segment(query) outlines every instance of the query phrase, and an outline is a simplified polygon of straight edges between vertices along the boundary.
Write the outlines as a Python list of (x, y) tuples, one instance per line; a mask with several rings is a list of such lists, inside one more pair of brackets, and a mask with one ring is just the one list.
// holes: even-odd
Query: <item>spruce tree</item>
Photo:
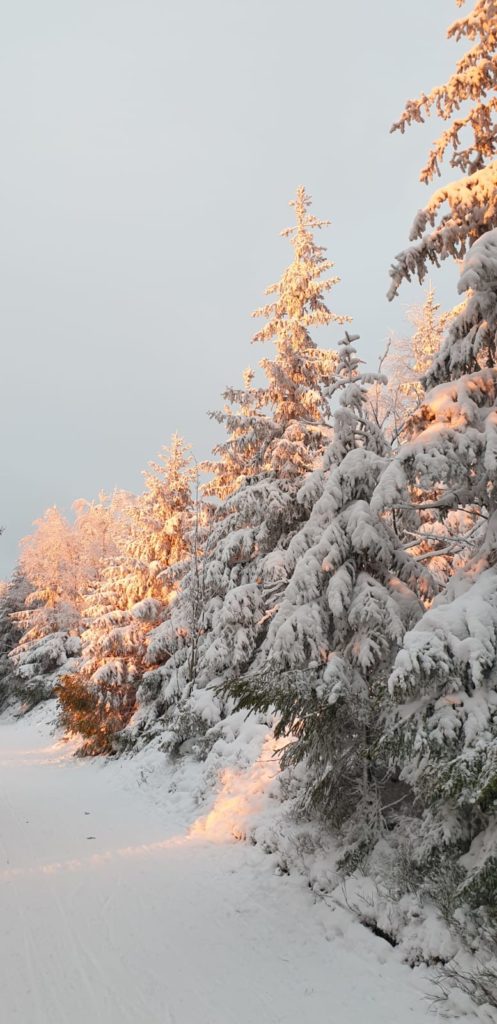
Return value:
[(136, 707), (137, 689), (143, 675), (147, 633), (163, 618), (175, 588), (167, 585), (163, 576), (167, 568), (183, 558), (192, 505), (191, 486), (193, 471), (188, 450), (181, 438), (174, 435), (170, 449), (165, 449), (145, 474), (146, 490), (129, 509), (129, 532), (118, 555), (109, 561), (85, 601), (84, 616), (88, 626), (84, 632), (81, 663), (77, 673), (65, 677), (58, 689), (61, 711), (61, 723), (67, 730), (80, 733), (85, 739), (84, 751), (92, 753), (105, 752), (114, 749), (117, 736), (127, 725)]
[(497, 633), (496, 629), (497, 559), (497, 369), (494, 365), (494, 345), (497, 328), (497, 229), (475, 242), (465, 260), (459, 290), (470, 292), (465, 307), (449, 328), (444, 345), (426, 377), (432, 386), (414, 420), (413, 436), (384, 475), (373, 500), (377, 509), (397, 507), (400, 515), (426, 508), (443, 518), (461, 507), (473, 526), (451, 543), (464, 545), (467, 553), (464, 567), (456, 574), (443, 594), (405, 637), (389, 683), (395, 703), (385, 735), (385, 746), (402, 767), (403, 778), (411, 785), (424, 813), (414, 829), (416, 858), (424, 870), (451, 856), (457, 861), (453, 877), (460, 877), (458, 899), (496, 909), (497, 863), (493, 842), (497, 791)]
[[(496, 372), (494, 364), (497, 327), (497, 230), (489, 233), (475, 243), (464, 262), (459, 287), (461, 293), (468, 293), (467, 300), (458, 316), (450, 323), (443, 345), (423, 378), (427, 390), (422, 403), (410, 422), (411, 435), (383, 476), (374, 501), (378, 508), (396, 508), (408, 517), (427, 509), (443, 518), (451, 510), (472, 510), (475, 519), (482, 519), (477, 510), (493, 513), (496, 448), (494, 431)], [(492, 517), (486, 532), (486, 544), (493, 545)], [(480, 535), (474, 541), (481, 543)]]
[(0, 710), (15, 694), (16, 681), (14, 665), (10, 656), (13, 650), (17, 647), (22, 636), (22, 630), (16, 619), (19, 613), (24, 608), (31, 586), (17, 565), (9, 581), (0, 584)]
[[(412, 123), (422, 122), (433, 112), (447, 124), (430, 151), (428, 159), (420, 174), (420, 180), (428, 184), (439, 175), (442, 162), (450, 153), (449, 164), (462, 176), (436, 190), (424, 208), (418, 212), (409, 235), (413, 244), (398, 255), (390, 271), (392, 279), (389, 297), (395, 296), (403, 279), (410, 280), (415, 273), (422, 282), (430, 262), (436, 265), (449, 256), (461, 259), (478, 237), (497, 226), (497, 167), (496, 100), (497, 10), (494, 0), (476, 0), (471, 11), (464, 17), (455, 21), (448, 29), (448, 37), (456, 41), (467, 40), (470, 45), (446, 83), (408, 103), (401, 117), (390, 130), (404, 132)], [(459, 7), (465, 0), (456, 0)]]
[[(254, 343), (273, 343), (276, 350), (274, 358), (265, 357), (259, 362), (266, 381), (259, 386), (254, 385), (254, 371), (246, 370), (243, 389), (228, 388), (224, 394), (227, 404), (224, 410), (210, 414), (227, 429), (228, 438), (213, 450), (218, 460), (205, 464), (214, 478), (204, 491), (222, 498), (233, 492), (244, 480), (273, 470), (280, 477), (299, 477), (312, 466), (316, 455), (323, 451), (328, 435), (329, 403), (326, 391), (336, 363), (336, 355), (332, 350), (319, 348), (311, 335), (311, 329), (347, 322), (351, 317), (335, 314), (326, 304), (326, 294), (341, 280), (336, 276), (324, 277), (334, 266), (326, 257), (324, 247), (317, 244), (313, 233), (329, 225), (329, 221), (318, 220), (310, 211), (311, 200), (301, 185), (290, 205), (295, 211), (296, 225), (280, 232), (292, 245), (294, 257), (278, 281), (267, 288), (266, 293), (277, 298), (253, 312), (252, 317), (264, 317), (266, 322), (253, 338)], [(231, 472), (231, 480), (226, 479), (228, 466)]]
[[(431, 586), (428, 574), (406, 554), (390, 522), (373, 511), (369, 502), (390, 455), (386, 442), (367, 410), (367, 388), (377, 376), (362, 373), (353, 338), (347, 334), (340, 345), (339, 363), (329, 392), (340, 397), (334, 416), (333, 439), (326, 453), (323, 468), (313, 483), (314, 499), (309, 516), (289, 543), (287, 564), (293, 569), (288, 585), (274, 607), (267, 636), (248, 674), (232, 677), (225, 688), (245, 709), (263, 711), (275, 707), (278, 717), (276, 734), (290, 737), (283, 756), (283, 766), (303, 762), (306, 770), (302, 799), (304, 806), (317, 805), (336, 826), (349, 822), (347, 838), (357, 849), (370, 842), (381, 821), (380, 773), (372, 757), (394, 651), (400, 646), (405, 630), (422, 612), (415, 588)], [(299, 497), (307, 500), (305, 485)]]
[(80, 637), (83, 626), (82, 612), (86, 593), (98, 577), (105, 560), (117, 551), (116, 543), (124, 526), (125, 508), (129, 503), (129, 497), (117, 491), (110, 499), (101, 494), (98, 502), (77, 501), (73, 504), (74, 518), (71, 522), (54, 506), (35, 522), (35, 531), (21, 542), (20, 571), (29, 584), (23, 607), (13, 615), (19, 635), (18, 643), (10, 653), (17, 695), (30, 704), (50, 697), (62, 673), (74, 670), (81, 648)]
[[(293, 260), (278, 282), (266, 291), (276, 299), (253, 314), (267, 319), (253, 341), (275, 343), (275, 357), (261, 359), (263, 382), (257, 386), (253, 372), (246, 371), (243, 389), (227, 389), (225, 410), (212, 415), (226, 427), (228, 438), (214, 449), (216, 460), (205, 465), (212, 475), (203, 492), (218, 499), (210, 514), (208, 528), (197, 549), (197, 561), (191, 565), (169, 619), (150, 639), (149, 658), (166, 661), (150, 673), (150, 692), (172, 726), (171, 743), (218, 721), (224, 712), (223, 702), (214, 696), (214, 690), (229, 673), (246, 671), (267, 631), (268, 611), (286, 576), (285, 562), (289, 540), (305, 514), (295, 497), (305, 475), (319, 462), (329, 436), (329, 391), (337, 356), (332, 350), (319, 348), (310, 333), (312, 329), (349, 319), (331, 312), (324, 296), (337, 282), (337, 277), (326, 277), (332, 265), (314, 238), (314, 232), (327, 225), (309, 213), (310, 199), (302, 186), (292, 202), (297, 223), (283, 232), (293, 247)], [(198, 592), (202, 593), (201, 606), (192, 632), (192, 607), (199, 607)]]
[(56, 507), (47, 510), (43, 517), (35, 522), (35, 532), (21, 542), (20, 571), (29, 584), (23, 607), (13, 617), (19, 634), (18, 643), (10, 652), (16, 692), (30, 706), (51, 696), (60, 672), (69, 669), (80, 652), (81, 598), (79, 587), (81, 580), (79, 551), (74, 531), (68, 521)]

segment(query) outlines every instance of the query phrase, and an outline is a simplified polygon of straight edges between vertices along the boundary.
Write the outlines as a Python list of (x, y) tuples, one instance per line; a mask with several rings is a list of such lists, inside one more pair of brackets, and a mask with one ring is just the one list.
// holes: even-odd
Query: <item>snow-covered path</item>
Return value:
[(166, 801), (154, 802), (128, 760), (112, 764), (71, 758), (71, 748), (55, 739), (40, 717), (32, 716), (19, 722), (0, 718), (0, 1019), (3, 1024), (300, 1024), (305, 1020), (317, 1024), (420, 1024), (433, 1019), (414, 973), (398, 962), (388, 945), (348, 918), (347, 912), (316, 903), (300, 878), (276, 876), (272, 860), (258, 849), (237, 841), (209, 842), (202, 836), (189, 837), (184, 801), (172, 794), (170, 810)]

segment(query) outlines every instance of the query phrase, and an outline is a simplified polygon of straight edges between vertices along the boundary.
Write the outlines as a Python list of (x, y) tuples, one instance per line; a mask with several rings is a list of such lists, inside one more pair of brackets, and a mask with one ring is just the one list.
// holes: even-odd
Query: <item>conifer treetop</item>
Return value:
[(310, 198), (302, 185), (291, 204), (295, 211), (296, 224), (281, 233), (291, 241), (295, 256), (277, 283), (270, 285), (265, 294), (276, 296), (273, 301), (256, 310), (252, 315), (265, 317), (267, 321), (255, 335), (252, 341), (273, 342), (276, 349), (274, 358), (263, 358), (259, 363), (267, 380), (260, 386), (255, 383), (253, 371), (245, 371), (243, 388), (227, 388), (224, 393), (226, 404), (223, 410), (209, 414), (227, 428), (228, 439), (213, 450), (219, 461), (205, 466), (215, 477), (203, 492), (224, 498), (238, 488), (244, 480), (260, 474), (274, 472), (280, 478), (296, 478), (313, 468), (316, 456), (322, 453), (329, 437), (330, 406), (327, 392), (336, 366), (337, 356), (333, 349), (319, 348), (311, 336), (310, 328), (346, 322), (351, 318), (331, 312), (326, 303), (324, 294), (339, 281), (338, 277), (323, 277), (334, 265), (326, 258), (324, 248), (316, 243), (312, 232), (327, 225), (309, 212)]
[(330, 399), (339, 393), (339, 404), (333, 415), (334, 426), (333, 439), (325, 455), (323, 468), (329, 469), (334, 464), (338, 465), (349, 450), (362, 446), (383, 456), (388, 448), (384, 435), (370, 415), (367, 402), (368, 395), (367, 387), (387, 382), (379, 373), (364, 372), (362, 366), (364, 362), (358, 355), (355, 342), (359, 340), (359, 335), (352, 335), (345, 331), (344, 338), (339, 342), (337, 367), (329, 391)]
[(266, 341), (275, 338), (282, 341), (288, 337), (294, 337), (297, 323), (302, 330), (297, 334), (299, 342), (305, 340), (310, 348), (317, 348), (306, 330), (312, 326), (350, 322), (351, 318), (331, 312), (324, 301), (324, 293), (340, 282), (340, 278), (335, 276), (320, 280), (324, 274), (335, 266), (325, 255), (325, 247), (315, 243), (313, 231), (329, 226), (331, 221), (319, 219), (308, 211), (312, 201), (303, 186), (299, 186), (294, 200), (288, 204), (295, 209), (296, 225), (284, 228), (280, 235), (290, 239), (294, 252), (294, 259), (278, 282), (272, 284), (265, 290), (267, 295), (278, 294), (278, 299), (257, 309), (252, 313), (253, 317), (265, 317), (269, 320), (254, 336), (254, 341)]

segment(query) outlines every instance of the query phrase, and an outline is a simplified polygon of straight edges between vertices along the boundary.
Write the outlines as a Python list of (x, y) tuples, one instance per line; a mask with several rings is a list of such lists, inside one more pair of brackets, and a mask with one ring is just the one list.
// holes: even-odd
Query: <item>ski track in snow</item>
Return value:
[(316, 903), (301, 877), (275, 875), (274, 861), (255, 847), (216, 832), (215, 842), (194, 827), (194, 801), (173, 795), (168, 804), (166, 772), (160, 801), (154, 789), (141, 784), (132, 758), (111, 762), (73, 759), (71, 745), (56, 739), (40, 714), (20, 720), (0, 719), (0, 1024), (274, 1024), (363, 1024), (417, 1024), (435, 1020), (426, 998), (427, 982), (399, 962), (389, 945), (356, 923), (342, 908)]

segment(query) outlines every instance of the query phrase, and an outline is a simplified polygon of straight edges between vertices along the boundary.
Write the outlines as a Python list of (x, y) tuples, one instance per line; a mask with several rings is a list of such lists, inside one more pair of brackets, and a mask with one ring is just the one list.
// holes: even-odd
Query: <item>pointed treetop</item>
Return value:
[(313, 231), (329, 225), (329, 221), (320, 220), (308, 211), (312, 201), (302, 185), (298, 187), (295, 199), (289, 203), (295, 208), (296, 224), (283, 230), (281, 234), (291, 240), (295, 255), (294, 260), (282, 275), (280, 281), (269, 286), (266, 290), (267, 295), (278, 294), (277, 300), (254, 311), (252, 317), (265, 316), (269, 321), (254, 336), (254, 341), (266, 341), (275, 338), (277, 344), (290, 341), (312, 348), (317, 348), (308, 333), (308, 327), (328, 324), (333, 322), (342, 324), (351, 320), (349, 316), (339, 315), (329, 310), (324, 300), (324, 293), (340, 282), (340, 278), (336, 276), (320, 281), (321, 276), (333, 267), (333, 263), (325, 257), (325, 248), (314, 241)]
[(311, 200), (302, 185), (291, 203), (296, 215), (296, 224), (281, 233), (292, 241), (294, 258), (277, 283), (266, 289), (266, 294), (274, 295), (274, 301), (255, 311), (252, 315), (266, 317), (266, 324), (254, 335), (253, 341), (273, 342), (276, 350), (274, 358), (263, 358), (259, 364), (266, 379), (259, 387), (255, 384), (253, 370), (245, 371), (243, 388), (227, 388), (224, 393), (226, 404), (223, 410), (209, 414), (227, 428), (229, 439), (213, 449), (220, 461), (203, 466), (214, 474), (214, 479), (203, 492), (224, 497), (236, 490), (243, 479), (258, 476), (262, 472), (275, 472), (286, 479), (303, 475), (314, 466), (317, 457), (324, 449), (328, 441), (330, 412), (328, 391), (337, 363), (336, 352), (329, 348), (319, 348), (310, 334), (311, 327), (346, 322), (351, 318), (331, 312), (325, 301), (325, 293), (339, 281), (338, 277), (322, 278), (333, 265), (326, 257), (325, 249), (314, 241), (313, 231), (327, 225), (329, 221), (320, 221), (309, 212)]
[(339, 343), (337, 368), (329, 390), (330, 398), (339, 393), (339, 406), (334, 413), (334, 426), (333, 439), (325, 455), (325, 467), (340, 463), (348, 451), (360, 446), (379, 454), (384, 454), (388, 448), (383, 433), (369, 413), (368, 404), (368, 387), (386, 382), (381, 374), (363, 371), (361, 367), (365, 361), (359, 358), (355, 344), (359, 339), (359, 335), (353, 335), (346, 331), (344, 337)]
[(329, 226), (332, 221), (319, 219), (307, 211), (312, 204), (312, 198), (305, 192), (305, 187), (302, 185), (297, 188), (296, 198), (289, 201), (289, 205), (295, 209), (296, 225), (282, 230), (281, 236), (293, 238), (293, 243), (297, 256), (304, 255), (306, 248), (310, 245), (314, 251), (324, 251), (324, 247), (316, 246), (310, 229), (318, 229)]

